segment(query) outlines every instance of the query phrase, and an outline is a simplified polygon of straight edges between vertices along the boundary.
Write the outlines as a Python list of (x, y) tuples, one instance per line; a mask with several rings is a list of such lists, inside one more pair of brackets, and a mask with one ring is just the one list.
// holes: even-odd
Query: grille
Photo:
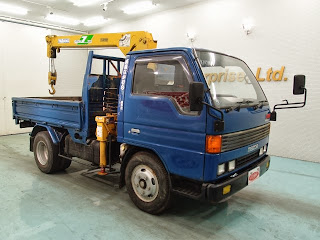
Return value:
[(242, 167), (244, 165), (250, 162), (252, 162), (257, 158), (259, 157), (259, 151), (257, 151), (255, 152), (242, 157), (236, 159), (236, 168)]
[(224, 152), (243, 147), (244, 146), (248, 145), (261, 140), (265, 138), (269, 135), (270, 127), (270, 123), (268, 123), (264, 125), (259, 127), (239, 132), (222, 135), (222, 143), (221, 152)]

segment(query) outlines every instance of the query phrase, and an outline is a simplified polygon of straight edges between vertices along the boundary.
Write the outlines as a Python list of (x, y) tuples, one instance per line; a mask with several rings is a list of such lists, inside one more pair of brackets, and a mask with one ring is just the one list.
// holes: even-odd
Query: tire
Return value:
[(34, 151), (34, 157), (37, 165), (40, 170), (45, 173), (52, 173), (61, 170), (65, 166), (62, 160), (65, 160), (58, 157), (58, 146), (54, 145), (51, 138), (48, 132), (46, 131), (42, 131), (37, 134), (35, 138), (33, 147)]
[(69, 167), (70, 167), (72, 161), (67, 159), (61, 158), (60, 159), (61, 163), (59, 168), (60, 170), (64, 170), (68, 168)]
[(138, 152), (133, 155), (129, 161), (125, 171), (125, 177), (127, 190), (130, 197), (134, 204), (141, 210), (151, 214), (159, 214), (166, 210), (169, 207), (171, 198), (171, 186), (169, 176), (167, 172), (162, 163), (157, 156), (151, 153), (147, 152)]

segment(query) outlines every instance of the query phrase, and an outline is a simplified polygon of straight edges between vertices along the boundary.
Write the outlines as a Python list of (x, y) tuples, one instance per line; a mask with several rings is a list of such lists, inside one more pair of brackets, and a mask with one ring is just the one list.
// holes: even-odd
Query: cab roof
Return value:
[[(193, 55), (193, 48), (188, 47), (174, 47), (172, 48), (163, 48), (151, 49), (135, 51), (131, 51), (126, 55), (136, 55), (150, 53), (156, 53), (167, 52), (182, 51), (187, 52), (185, 53)], [(197, 51), (207, 51), (227, 56), (243, 61), (243, 60), (231, 55), (207, 49), (201, 48), (194, 48)]]
[(126, 54), (129, 55), (133, 55), (149, 53), (157, 53), (161, 52), (176, 51), (183, 51), (188, 53), (192, 53), (192, 48), (182, 47), (175, 47), (173, 48), (163, 48), (151, 49), (135, 51), (130, 51), (130, 52)]

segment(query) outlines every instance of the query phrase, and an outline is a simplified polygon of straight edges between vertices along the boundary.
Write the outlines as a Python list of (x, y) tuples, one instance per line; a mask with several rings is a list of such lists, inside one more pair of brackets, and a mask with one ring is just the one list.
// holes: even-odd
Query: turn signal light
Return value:
[(221, 135), (209, 135), (211, 136), (206, 136), (206, 152), (209, 153), (220, 153), (221, 151), (222, 139)]

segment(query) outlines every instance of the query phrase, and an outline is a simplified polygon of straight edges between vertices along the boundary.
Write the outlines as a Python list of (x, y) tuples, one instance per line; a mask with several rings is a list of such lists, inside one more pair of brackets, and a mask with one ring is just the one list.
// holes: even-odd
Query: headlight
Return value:
[(225, 163), (218, 165), (218, 168), (217, 175), (222, 175), (225, 171)]
[(233, 161), (229, 161), (228, 164), (228, 170), (229, 172), (234, 170), (235, 168), (235, 160), (231, 160)]

